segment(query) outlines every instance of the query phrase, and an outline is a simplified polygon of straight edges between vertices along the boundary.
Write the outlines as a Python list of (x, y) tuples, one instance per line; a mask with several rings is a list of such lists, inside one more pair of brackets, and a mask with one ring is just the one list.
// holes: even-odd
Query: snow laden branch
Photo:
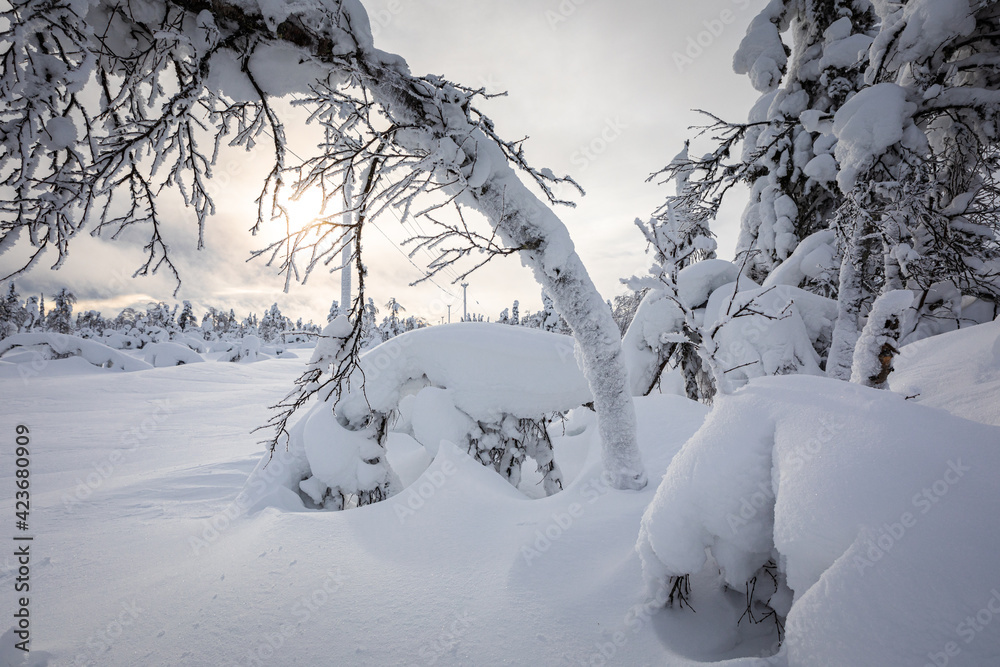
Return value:
[[(635, 419), (616, 325), (577, 254), (565, 226), (548, 206), (567, 203), (556, 190), (575, 182), (529, 165), (521, 140), (504, 140), (474, 102), (486, 93), (433, 76), (413, 77), (402, 58), (375, 49), (367, 14), (358, 0), (325, 0), (303, 3), (166, 0), (124, 4), (103, 0), (17, 0), (2, 16), (7, 27), (0, 37), (0, 100), (0, 184), (5, 185), (0, 210), (0, 252), (17, 245), (30, 247), (30, 257), (14, 275), (31, 267), (50, 249), (57, 253), (56, 267), (66, 259), (72, 239), (84, 229), (118, 238), (133, 228), (146, 230), (146, 258), (137, 275), (166, 270), (181, 280), (172, 261), (159, 196), (173, 190), (194, 213), (200, 239), (215, 206), (208, 187), (220, 150), (268, 145), (270, 167), (257, 200), (255, 232), (272, 223), (285, 224), (284, 239), (258, 252), (285, 275), (286, 289), (293, 280), (306, 280), (315, 268), (339, 269), (336, 257), (370, 219), (389, 209), (430, 220), (432, 232), (414, 240), (412, 249), (436, 252), (430, 274), (484, 251), (486, 258), (518, 252), (574, 331), (593, 392), (608, 472), (618, 488), (642, 488), (647, 482), (636, 444)], [(287, 417), (321, 387), (339, 387), (351, 374), (349, 360), (332, 370), (333, 385), (307, 376), (280, 407), (276, 441), (286, 434)], [(324, 215), (302, 228), (291, 228), (286, 201), (314, 188), (323, 195)], [(288, 129), (304, 116), (322, 135), (304, 158), (291, 146)], [(474, 208), (486, 217), (490, 230), (475, 231), (461, 214), (446, 218), (446, 209)], [(362, 277), (361, 244), (355, 241), (352, 261)], [(348, 183), (365, 184), (358, 198), (345, 196)], [(542, 196), (544, 203), (518, 178), (518, 171)], [(360, 319), (363, 300), (354, 302), (354, 319)]]
[[(647, 181), (656, 181), (661, 184), (673, 181), (679, 186), (683, 183), (686, 187), (673, 196), (653, 214), (658, 217), (665, 217), (669, 208), (682, 207), (696, 213), (699, 219), (710, 220), (715, 218), (727, 194), (734, 186), (751, 182), (759, 175), (760, 167), (757, 161), (775, 149), (791, 130), (790, 124), (780, 121), (764, 121), (741, 123), (729, 122), (705, 110), (696, 110), (710, 120), (708, 124), (691, 128), (696, 131), (695, 138), (708, 137), (713, 145), (712, 150), (700, 157), (690, 157), (688, 153), (690, 141), (686, 141), (684, 149), (670, 164), (649, 176)], [(748, 134), (757, 135), (764, 126), (770, 129), (767, 142), (753, 148), (752, 155), (745, 155), (740, 159), (733, 159), (733, 152), (742, 146)]]

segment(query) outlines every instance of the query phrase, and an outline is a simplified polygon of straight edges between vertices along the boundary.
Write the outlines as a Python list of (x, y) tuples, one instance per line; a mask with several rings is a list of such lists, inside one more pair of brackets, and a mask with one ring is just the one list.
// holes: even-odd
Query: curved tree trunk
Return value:
[[(569, 325), (581, 350), (584, 368), (592, 393), (603, 445), (602, 458), (612, 486), (621, 489), (641, 489), (648, 483), (636, 440), (636, 419), (631, 396), (628, 373), (622, 357), (620, 332), (605, 301), (597, 290), (575, 249), (565, 224), (524, 185), (509, 164), (507, 157), (499, 145), (478, 129), (471, 133), (471, 147), (463, 147), (476, 161), (487, 160), (490, 172), (481, 185), (464, 187), (459, 200), (484, 214), (507, 247), (521, 248), (522, 262), (531, 268), (536, 279), (552, 297), (557, 309)], [(377, 100), (393, 111), (391, 115), (420, 127), (432, 128), (425, 118), (425, 109), (409, 75), (398, 66), (387, 68), (376, 63), (361, 62), (370, 78), (365, 82)]]
[[(606, 303), (597, 290), (575, 249), (564, 224), (525, 187), (505, 160), (494, 165), (492, 177), (481, 187), (468, 191), (466, 199), (485, 215), (509, 247), (529, 248), (520, 252), (524, 263), (532, 269), (536, 279), (552, 297), (557, 309), (571, 328), (582, 354), (583, 368), (592, 392), (603, 448), (603, 462), (615, 489), (641, 489), (647, 481), (636, 441), (636, 421), (628, 375), (623, 359), (620, 332)], [(492, 160), (503, 158), (501, 151), (494, 146), (487, 154)], [(481, 137), (480, 150), (488, 139)]]

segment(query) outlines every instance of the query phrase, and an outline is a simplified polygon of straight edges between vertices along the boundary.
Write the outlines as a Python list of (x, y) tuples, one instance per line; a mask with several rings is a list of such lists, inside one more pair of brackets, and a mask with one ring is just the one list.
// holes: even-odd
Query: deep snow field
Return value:
[[(0, 362), (4, 453), (0, 479), (5, 539), (30, 534), (30, 655), (15, 649), (12, 629), (0, 641), (0, 663), (7, 665), (689, 665), (710, 662), (734, 665), (1000, 665), (1000, 323), (995, 322), (922, 341), (902, 350), (890, 393), (811, 376), (764, 378), (717, 402), (713, 410), (671, 394), (636, 398), (640, 443), (651, 482), (642, 492), (613, 491), (603, 483), (594, 417), (582, 408), (556, 429), (555, 448), (566, 490), (546, 498), (532, 488), (539, 479), (526, 474), (519, 490), (447, 442), (433, 456), (406, 434), (391, 435), (388, 458), (407, 488), (383, 503), (338, 513), (270, 507), (266, 489), (247, 480), (263, 456), (262, 433), (251, 434), (300, 373), (309, 354), (245, 363), (210, 362), (128, 372), (102, 370), (77, 357), (40, 364)], [(722, 591), (718, 562), (735, 578), (775, 547), (793, 588), (782, 651), (765, 660), (776, 640), (773, 624), (738, 622), (746, 607), (743, 588)], [(14, 529), (14, 439), (18, 424), (30, 429), (30, 530)], [(693, 571), (691, 609), (659, 609), (656, 582), (684, 565)], [(8, 627), (15, 611), (17, 566), (11, 546), (0, 559), (0, 597)]]

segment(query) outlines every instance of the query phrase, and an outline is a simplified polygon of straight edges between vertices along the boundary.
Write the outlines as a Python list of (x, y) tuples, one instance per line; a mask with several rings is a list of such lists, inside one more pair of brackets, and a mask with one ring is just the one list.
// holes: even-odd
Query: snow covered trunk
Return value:
[(557, 309), (571, 328), (581, 351), (584, 371), (593, 395), (603, 447), (603, 463), (617, 489), (640, 489), (646, 485), (647, 479), (636, 442), (636, 420), (627, 370), (624, 362), (619, 329), (576, 252), (567, 230), (555, 214), (541, 203), (521, 182), (503, 157), (499, 149), (495, 145), (488, 155), (493, 163), (493, 174), (480, 188), (472, 189), (469, 197), (487, 217), (509, 247), (522, 247), (521, 258), (533, 271), (536, 279), (552, 297)]
[(914, 295), (910, 290), (892, 290), (881, 295), (873, 305), (865, 327), (856, 345), (853, 358), (851, 382), (862, 384), (875, 388), (886, 388), (888, 377), (893, 371), (893, 360), (899, 351), (899, 340), (902, 334), (905, 312), (913, 305)]
[(855, 224), (855, 229), (849, 242), (849, 247), (845, 249), (841, 266), (838, 296), (838, 313), (832, 334), (832, 340), (826, 368), (826, 372), (829, 377), (848, 381), (851, 377), (854, 350), (860, 335), (858, 324), (862, 307), (866, 300), (866, 296), (863, 285), (864, 247), (864, 224)]

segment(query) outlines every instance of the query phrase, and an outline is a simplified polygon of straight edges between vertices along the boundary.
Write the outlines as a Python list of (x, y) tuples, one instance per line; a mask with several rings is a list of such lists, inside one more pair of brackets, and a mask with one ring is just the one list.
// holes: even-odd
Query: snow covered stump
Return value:
[[(332, 389), (289, 431), (285, 471), (281, 474), (267, 474), (268, 456), (263, 459), (248, 484), (262, 478), (288, 508), (315, 507), (336, 510), (378, 502), (399, 492), (403, 488), (386, 457), (386, 443), (390, 430), (410, 435), (435, 457), (442, 442), (451, 442), (487, 467), (492, 467), (515, 487), (520, 483), (523, 464), (532, 458), (542, 478), (541, 485), (547, 496), (562, 490), (562, 478), (546, 427), (551, 415), (579, 407), (593, 400), (584, 374), (578, 366), (572, 337), (537, 330), (477, 323), (465, 323), (414, 330), (397, 336), (363, 354), (339, 394)], [(345, 360), (352, 329), (347, 319), (341, 315), (327, 326), (310, 362), (309, 371), (326, 370)]]

